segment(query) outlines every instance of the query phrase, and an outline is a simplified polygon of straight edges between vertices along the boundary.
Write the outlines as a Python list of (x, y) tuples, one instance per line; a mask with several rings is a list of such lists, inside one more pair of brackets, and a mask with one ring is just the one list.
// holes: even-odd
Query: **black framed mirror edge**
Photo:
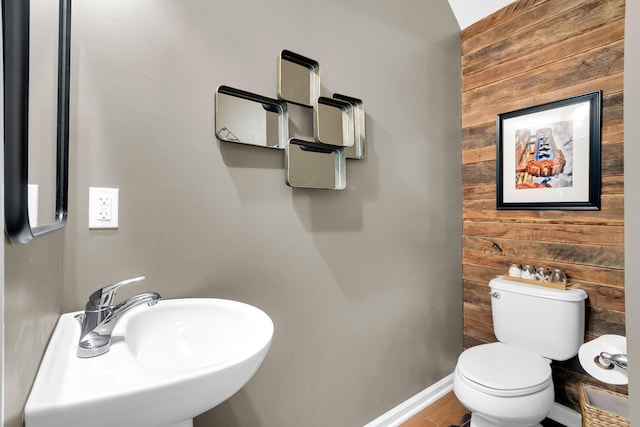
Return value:
[(28, 0), (2, 0), (3, 62), (4, 114), (4, 170), (5, 232), (11, 244), (26, 243), (39, 236), (62, 228), (66, 225), (68, 208), (68, 184), (70, 60), (71, 0), (60, 0), (59, 5), (58, 74), (57, 105), (56, 158), (56, 201), (54, 222), (32, 228), (29, 221), (28, 202), (28, 142), (29, 84), (29, 28), (30, 5)]

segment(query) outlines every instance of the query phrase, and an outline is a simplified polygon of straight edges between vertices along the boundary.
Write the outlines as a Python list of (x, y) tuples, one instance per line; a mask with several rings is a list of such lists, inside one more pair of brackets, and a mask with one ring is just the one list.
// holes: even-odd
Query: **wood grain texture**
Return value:
[[(463, 232), (464, 348), (496, 340), (493, 332), (488, 282), (495, 276), (505, 274), (511, 263), (559, 268), (567, 273), (572, 287), (583, 289), (588, 293), (585, 339), (589, 340), (606, 333), (625, 334), (624, 291), (624, 139), (623, 124), (624, 0), (519, 0), (463, 31), (461, 39), (462, 96)], [(601, 146), (601, 211), (496, 211), (496, 115), (597, 90), (603, 91)], [(591, 382), (574, 359), (567, 362), (553, 363), (557, 400), (579, 410), (578, 381)]]
[[(605, 96), (615, 93), (622, 93), (623, 77), (623, 72), (613, 74), (599, 77), (592, 80), (580, 81), (573, 85), (566, 87), (562, 87), (552, 90), (529, 91), (526, 93), (521, 93), (514, 97), (500, 96), (500, 103), (494, 102), (493, 104), (490, 99), (478, 105), (478, 108), (467, 108), (465, 111), (465, 104), (470, 100), (463, 100), (463, 109), (462, 122), (463, 130), (468, 127), (489, 123), (492, 123), (495, 127), (495, 120), (497, 115), (503, 113), (529, 107), (591, 92), (598, 90), (602, 90)], [(497, 91), (502, 90), (498, 88), (493, 88)]]
[(497, 11), (493, 14), (488, 16), (474, 24), (462, 30), (461, 36), (462, 40), (468, 41), (472, 39), (478, 34), (482, 34), (489, 30), (499, 27), (499, 24), (505, 21), (512, 21), (521, 13), (526, 12), (536, 6), (547, 2), (549, 0), (530, 0), (526, 1), (522, 1), (514, 2)]
[(463, 229), (466, 238), (479, 237), (513, 239), (520, 239), (532, 241), (558, 242), (576, 245), (598, 245), (624, 247), (624, 228), (619, 226), (615, 227), (609, 226), (562, 224), (539, 224), (535, 223), (523, 224), (514, 227), (510, 224), (498, 222), (464, 222)]
[[(534, 52), (524, 55), (513, 55), (503, 62), (488, 69), (468, 75), (464, 82), (463, 91), (474, 89), (493, 81), (497, 81), (513, 75), (522, 73), (542, 67), (562, 59), (570, 57), (578, 53), (582, 53), (595, 43), (599, 45), (606, 44), (623, 39), (624, 33), (624, 23), (622, 19), (617, 19), (609, 24), (598, 28), (592, 32), (588, 32), (572, 38), (563, 43), (559, 48), (553, 43), (545, 47), (541, 46)], [(504, 56), (504, 51), (499, 53)]]
[[(520, 96), (528, 97), (547, 92), (564, 90), (567, 95), (546, 100), (549, 102), (578, 94), (571, 88), (575, 83), (568, 81), (568, 76), (577, 83), (587, 82), (603, 77), (615, 75), (623, 72), (623, 41), (620, 40), (609, 44), (596, 47), (587, 51), (533, 70), (529, 72), (516, 75), (463, 92), (462, 99), (463, 120), (473, 111), (477, 108), (501, 107), (507, 105)], [(508, 112), (517, 109), (509, 107)], [(496, 114), (506, 111), (496, 110)], [(595, 86), (592, 90), (598, 90)], [(529, 105), (523, 105), (521, 109)]]
[[(488, 30), (486, 34), (480, 35), (472, 40), (462, 42), (462, 70), (466, 77), (478, 72), (485, 72), (488, 68), (500, 70), (499, 65), (539, 52), (537, 58), (530, 57), (532, 69), (537, 65), (545, 65), (557, 62), (564, 56), (575, 55), (577, 51), (601, 44), (605, 44), (611, 41), (611, 34), (602, 41), (599, 29), (624, 17), (624, 0), (609, 0), (605, 2), (601, 0), (573, 0), (571, 1), (551, 1), (526, 13), (520, 19), (504, 22), (503, 28)], [(528, 70), (513, 69), (510, 75), (520, 74)], [(561, 25), (546, 25), (551, 22), (561, 22)], [(492, 79), (500, 78), (502, 73), (489, 78)], [(576, 42), (582, 42), (579, 49)], [(617, 37), (622, 40), (622, 33)], [(546, 50), (553, 47), (552, 51)]]
[[(463, 128), (463, 164), (474, 163), (496, 159), (496, 116), (492, 116), (490, 122)], [(606, 145), (622, 144), (624, 140), (623, 123), (623, 94), (619, 92), (604, 94), (602, 104), (603, 126), (601, 132), (601, 142), (603, 146)]]
[(459, 402), (452, 391), (415, 415), (404, 423), (400, 424), (400, 427), (438, 427), (456, 425), (463, 425), (468, 420), (469, 416), (467, 409)]
[(473, 200), (463, 199), (463, 221), (483, 221), (495, 219), (500, 221), (517, 223), (526, 222), (583, 224), (623, 226), (624, 220), (624, 214), (623, 210), (624, 202), (622, 193), (609, 195), (603, 193), (601, 198), (602, 204), (600, 211), (496, 211), (496, 198)]

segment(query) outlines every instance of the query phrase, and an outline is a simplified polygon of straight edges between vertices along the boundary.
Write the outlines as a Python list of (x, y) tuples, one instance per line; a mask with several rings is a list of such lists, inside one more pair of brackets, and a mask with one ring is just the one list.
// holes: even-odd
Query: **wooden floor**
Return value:
[(470, 414), (457, 399), (452, 391), (399, 426), (401, 427), (446, 427), (453, 426), (468, 427), (469, 424)]
[[(434, 403), (399, 426), (402, 427), (469, 427), (470, 423), (470, 414), (457, 399), (453, 390)], [(543, 427), (567, 427), (550, 419), (546, 419), (541, 422)]]

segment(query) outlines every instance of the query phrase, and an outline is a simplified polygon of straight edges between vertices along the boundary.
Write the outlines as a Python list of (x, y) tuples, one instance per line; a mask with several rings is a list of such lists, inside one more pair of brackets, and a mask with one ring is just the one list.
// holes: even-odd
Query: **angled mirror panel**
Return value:
[[(55, 173), (55, 211), (52, 222), (37, 226), (32, 226), (29, 218), (29, 151), (37, 152), (43, 149), (34, 140), (29, 147), (29, 85), (30, 5), (28, 1), (2, 1), (3, 58), (4, 99), (5, 231), (11, 243), (25, 243), (40, 235), (62, 228), (66, 225), (67, 213), (69, 116), (70, 38), (71, 0), (60, 0), (58, 14), (58, 54), (56, 137)], [(35, 211), (31, 216), (38, 217)]]
[(285, 148), (285, 176), (287, 185), (298, 188), (306, 188), (340, 190), (346, 188), (346, 162), (342, 148), (323, 145), (313, 142), (291, 139)]
[(216, 136), (220, 141), (239, 143), (267, 148), (284, 149), (288, 138), (288, 119), (286, 103), (270, 98), (226, 86), (219, 86), (216, 92), (215, 124), (216, 130)]
[(349, 147), (345, 147), (345, 156), (349, 159), (362, 159), (366, 157), (365, 134), (365, 114), (363, 100), (336, 93), (334, 93), (332, 98), (350, 103), (353, 109), (354, 125), (354, 144)]
[(354, 143), (354, 115), (352, 105), (348, 102), (336, 99), (324, 97), (320, 97), (315, 112), (315, 138), (319, 143), (343, 147), (351, 147)]
[(285, 101), (309, 107), (315, 106), (320, 93), (320, 73), (319, 62), (287, 50), (282, 50), (280, 56), (278, 63), (278, 97)]

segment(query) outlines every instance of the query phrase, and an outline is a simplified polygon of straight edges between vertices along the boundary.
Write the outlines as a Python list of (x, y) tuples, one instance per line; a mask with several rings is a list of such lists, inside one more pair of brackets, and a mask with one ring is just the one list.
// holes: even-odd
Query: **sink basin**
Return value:
[(114, 329), (110, 351), (98, 357), (83, 359), (76, 356), (80, 328), (72, 313), (63, 314), (59, 320), (47, 349), (25, 408), (25, 427), (77, 426), (110, 427), (114, 425), (135, 427), (192, 426), (192, 418), (212, 408), (230, 397), (248, 382), (262, 362), (269, 348), (273, 333), (273, 324), (268, 315), (253, 306), (234, 301), (218, 299), (178, 299), (160, 301), (153, 307), (140, 306), (124, 315)]

